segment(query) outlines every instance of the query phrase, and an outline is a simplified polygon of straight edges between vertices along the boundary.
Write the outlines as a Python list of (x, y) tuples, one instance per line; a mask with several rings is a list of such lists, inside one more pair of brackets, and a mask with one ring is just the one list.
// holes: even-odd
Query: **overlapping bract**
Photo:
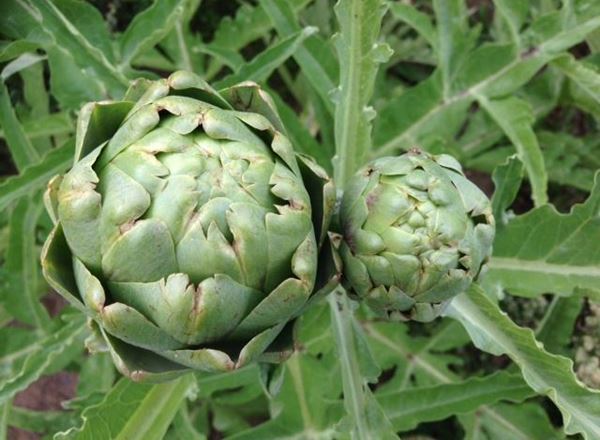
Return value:
[(44, 249), (43, 264), (45, 274), (51, 285), (94, 320), (97, 331), (103, 336), (120, 371), (137, 380), (164, 380), (191, 369), (221, 371), (238, 367), (267, 354), (282, 356), (277, 344), (287, 323), (298, 314), (317, 290), (322, 294), (334, 287), (337, 276), (333, 272), (317, 278), (317, 263), (335, 201), (335, 191), (325, 172), (307, 158), (295, 154), (268, 96), (253, 83), (244, 83), (218, 93), (192, 73), (176, 72), (167, 79), (135, 84), (123, 102), (92, 103), (82, 109), (78, 124), (75, 165), (66, 175), (51, 181), (47, 204), (57, 224)]
[(446, 304), (456, 295), (466, 290), (490, 255), (495, 229), (490, 203), (485, 194), (464, 176), (459, 163), (449, 155), (432, 156), (418, 150), (413, 150), (401, 156), (381, 158), (367, 165), (351, 178), (345, 189), (340, 211), (340, 220), (344, 240), (340, 247), (345, 279), (356, 295), (365, 301), (375, 312), (390, 319), (430, 321), (440, 314)]

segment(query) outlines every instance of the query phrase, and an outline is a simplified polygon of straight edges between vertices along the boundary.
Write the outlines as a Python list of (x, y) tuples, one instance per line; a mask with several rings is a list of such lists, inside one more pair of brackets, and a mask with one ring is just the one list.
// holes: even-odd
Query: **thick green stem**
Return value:
[(366, 398), (364, 390), (365, 383), (360, 370), (355, 344), (352, 325), (353, 315), (349, 300), (344, 290), (340, 288), (328, 298), (331, 312), (332, 330), (336, 343), (342, 374), (345, 406), (351, 417), (355, 426), (352, 438), (369, 439), (368, 423), (366, 419)]
[(356, 170), (362, 158), (360, 146), (357, 142), (361, 128), (360, 119), (362, 110), (359, 93), (361, 77), (361, 47), (360, 43), (361, 29), (360, 13), (361, 1), (351, 1), (350, 24), (351, 32), (349, 32), (346, 51), (347, 61), (346, 65), (342, 66), (342, 78), (340, 88), (340, 102), (335, 114), (337, 163), (335, 167), (334, 177), (336, 182), (341, 185), (345, 184), (347, 180)]
[[(377, 42), (384, 10), (381, 0), (339, 0), (335, 8), (341, 31), (336, 37), (336, 46), (339, 57), (340, 69), (340, 81), (336, 103), (335, 118), (335, 130), (336, 156), (334, 160), (334, 177), (337, 187), (341, 190), (349, 179), (363, 163), (364, 158), (371, 147), (371, 120), (374, 113), (369, 105), (378, 64), (388, 56), (390, 51), (388, 47)], [(332, 331), (335, 336), (342, 374), (345, 405), (354, 425), (352, 438), (363, 439), (372, 438), (366, 414), (367, 404), (366, 384), (361, 371), (356, 345), (356, 340), (352, 323), (354, 319), (350, 301), (344, 290), (340, 289), (329, 297), (332, 321)]]
[(340, 82), (337, 95), (335, 117), (336, 154), (334, 176), (336, 182), (341, 188), (363, 163), (364, 159), (371, 148), (371, 121), (375, 114), (369, 104), (372, 96), (375, 79), (379, 63), (384, 61), (392, 54), (389, 46), (378, 42), (381, 21), (385, 10), (381, 0), (340, 0), (335, 7), (341, 31), (336, 36), (336, 44), (340, 65)]
[(188, 374), (175, 380), (161, 384), (155, 385), (140, 404), (137, 411), (130, 418), (119, 434), (119, 439), (128, 439), (135, 440), (140, 439), (162, 438), (175, 416), (191, 387), (193, 386), (195, 379), (192, 374)]

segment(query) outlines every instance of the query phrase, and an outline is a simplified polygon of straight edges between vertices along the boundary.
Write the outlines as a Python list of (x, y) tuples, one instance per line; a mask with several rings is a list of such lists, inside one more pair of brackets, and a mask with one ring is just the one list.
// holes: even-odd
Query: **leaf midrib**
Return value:
[(580, 265), (562, 264), (550, 263), (544, 260), (528, 260), (511, 257), (493, 257), (488, 264), (490, 270), (497, 269), (504, 270), (508, 270), (520, 272), (534, 272), (557, 275), (572, 276), (581, 276), (600, 277), (600, 265), (588, 265), (584, 266)]

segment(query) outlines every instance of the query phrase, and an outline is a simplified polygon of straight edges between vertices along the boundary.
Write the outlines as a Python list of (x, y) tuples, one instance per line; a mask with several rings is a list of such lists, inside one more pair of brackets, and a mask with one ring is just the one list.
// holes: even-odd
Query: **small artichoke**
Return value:
[(459, 163), (449, 155), (433, 156), (415, 149), (401, 156), (380, 158), (362, 168), (347, 184), (340, 207), (340, 222), (343, 238), (340, 248), (345, 280), (355, 295), (362, 299), (378, 314), (392, 320), (413, 320), (427, 322), (438, 316), (453, 297), (466, 290), (490, 255), (495, 229), (491, 206), (486, 195), (464, 176)]
[(325, 172), (308, 158), (295, 154), (269, 97), (253, 83), (243, 83), (218, 93), (200, 78), (188, 72), (175, 72), (167, 79), (135, 82), (123, 101), (90, 103), (81, 110), (77, 127), (75, 162), (70, 172), (51, 181), (46, 200), (56, 225), (47, 242), (42, 256), (43, 272), (51, 285), (77, 307), (88, 314), (120, 371), (136, 380), (166, 380), (192, 369), (206, 371), (225, 371), (258, 359), (279, 359), (286, 326), (316, 293), (324, 294), (335, 286), (337, 275), (317, 275), (317, 263), (335, 201), (335, 190)]

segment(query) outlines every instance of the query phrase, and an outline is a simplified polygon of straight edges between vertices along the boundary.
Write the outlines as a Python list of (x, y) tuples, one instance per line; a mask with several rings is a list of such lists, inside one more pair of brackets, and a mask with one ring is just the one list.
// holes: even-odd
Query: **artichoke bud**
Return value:
[(347, 183), (340, 207), (340, 222), (343, 234), (340, 251), (344, 266), (344, 282), (358, 298), (364, 300), (374, 312), (388, 319), (429, 321), (438, 316), (453, 297), (467, 289), (480, 272), (490, 254), (495, 230), (490, 201), (483, 192), (465, 177), (459, 163), (449, 155), (433, 156), (415, 149), (398, 157), (384, 157), (371, 162), (356, 173)]
[(327, 230), (335, 195), (330, 179), (310, 158), (302, 157), (302, 169), (269, 97), (253, 83), (244, 83), (218, 93), (197, 76), (188, 72), (176, 72), (165, 80), (136, 83), (127, 97), (136, 100), (90, 104), (82, 109), (78, 123), (75, 164), (62, 180), (55, 180), (47, 198), (57, 224), (46, 245), (43, 257), (44, 274), (54, 288), (94, 320), (121, 372), (138, 380), (165, 380), (189, 370), (224, 371), (266, 356), (275, 359), (269, 347), (283, 347), (279, 339), (290, 333), (287, 326), (323, 284), (332, 289), (334, 284), (316, 274), (322, 236)]

